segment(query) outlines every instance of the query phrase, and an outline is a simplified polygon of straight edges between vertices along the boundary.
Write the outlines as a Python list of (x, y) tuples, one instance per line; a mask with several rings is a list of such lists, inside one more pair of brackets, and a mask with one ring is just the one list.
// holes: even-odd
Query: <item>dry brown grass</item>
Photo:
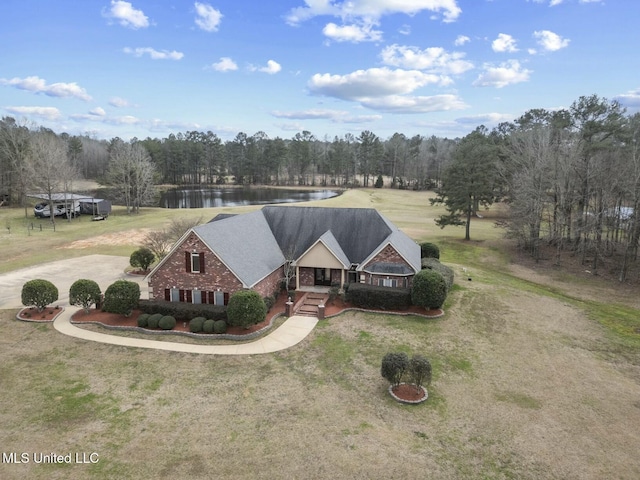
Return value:
[[(478, 242), (459, 246), (452, 237), (461, 232), (436, 230), (406, 194), (373, 192), (349, 194), (357, 206), (381, 204), (382, 211), (420, 239), (435, 235), (449, 248), (448, 261), (456, 268), (458, 286), (448, 300), (446, 317), (434, 320), (350, 313), (322, 322), (302, 343), (281, 353), (240, 357), (213, 357), (126, 348), (85, 342), (58, 334), (51, 326), (16, 322), (11, 311), (0, 311), (0, 437), (4, 452), (98, 452), (101, 460), (97, 465), (0, 465), (1, 479), (172, 478), (295, 478), (572, 479), (640, 479), (640, 363), (637, 351), (595, 320), (580, 299), (584, 293), (633, 305), (607, 285), (575, 283), (521, 267), (510, 268), (496, 247), (496, 235), (489, 223), (476, 226)], [(391, 399), (379, 371), (382, 355), (396, 350), (424, 354), (432, 361), (435, 373), (428, 402), (417, 406), (401, 406)], [(463, 264), (473, 274), (472, 283), (462, 277)]]

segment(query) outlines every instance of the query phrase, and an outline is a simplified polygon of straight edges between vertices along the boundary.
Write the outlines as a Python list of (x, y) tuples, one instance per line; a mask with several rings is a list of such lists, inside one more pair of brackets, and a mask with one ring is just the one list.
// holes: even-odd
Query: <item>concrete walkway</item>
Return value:
[(318, 321), (316, 317), (292, 316), (273, 332), (253, 342), (234, 345), (205, 345), (171, 342), (118, 336), (86, 330), (71, 324), (70, 320), (73, 314), (81, 309), (74, 307), (66, 307), (64, 312), (57, 317), (53, 323), (56, 330), (66, 335), (90, 341), (122, 346), (188, 353), (216, 355), (241, 355), (270, 353), (290, 348), (304, 339), (313, 329)]

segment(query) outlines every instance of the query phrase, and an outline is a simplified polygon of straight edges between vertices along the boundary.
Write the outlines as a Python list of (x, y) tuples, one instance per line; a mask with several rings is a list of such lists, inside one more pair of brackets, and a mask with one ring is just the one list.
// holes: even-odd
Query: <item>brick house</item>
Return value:
[(414, 274), (421, 269), (420, 246), (374, 209), (279, 206), (266, 206), (260, 210), (245, 214), (233, 215), (219, 215), (210, 222), (190, 229), (175, 245), (168, 254), (148, 275), (150, 298), (193, 303), (227, 304), (229, 295), (241, 289), (252, 289), (265, 296), (277, 293), (285, 277), (284, 271), (287, 267), (295, 271), (295, 289), (302, 290), (356, 282), (388, 287), (409, 288)]

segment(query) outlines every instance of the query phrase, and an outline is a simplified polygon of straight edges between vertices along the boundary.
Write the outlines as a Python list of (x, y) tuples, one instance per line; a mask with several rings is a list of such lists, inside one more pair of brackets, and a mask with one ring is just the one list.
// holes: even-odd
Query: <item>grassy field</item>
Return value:
[[(431, 240), (441, 245), (444, 262), (452, 265), (458, 278), (445, 307), (447, 314), (439, 319), (348, 313), (322, 322), (300, 345), (280, 353), (245, 357), (214, 357), (130, 349), (84, 342), (58, 334), (51, 326), (15, 322), (15, 311), (0, 311), (0, 440), (3, 452), (99, 454), (97, 464), (0, 464), (1, 479), (170, 478), (299, 478), (570, 479), (640, 479), (640, 329), (638, 295), (591, 278), (579, 278), (517, 265), (493, 220), (503, 212), (498, 206), (471, 224), (472, 242), (462, 242), (463, 229), (437, 229), (432, 220), (442, 211), (428, 205), (428, 193), (384, 190), (357, 190), (317, 205), (377, 208), (416, 240)], [(138, 216), (128, 216), (119, 211), (105, 222), (60, 222), (56, 231), (27, 231), (22, 211), (1, 209), (0, 225), (11, 223), (11, 232), (1, 232), (2, 272), (68, 256), (102, 253), (129, 255), (145, 230), (164, 227), (175, 214), (209, 219), (224, 209), (189, 211), (146, 209)], [(434, 378), (427, 403), (404, 407), (391, 399), (379, 371), (381, 358), (388, 350), (424, 354), (434, 363)], [(246, 211), (253, 207), (223, 210)]]

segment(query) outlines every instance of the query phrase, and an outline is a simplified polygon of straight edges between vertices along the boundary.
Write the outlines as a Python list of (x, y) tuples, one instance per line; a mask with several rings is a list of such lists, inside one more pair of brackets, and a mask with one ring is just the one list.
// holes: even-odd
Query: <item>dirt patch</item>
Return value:
[(35, 307), (31, 307), (23, 309), (18, 313), (17, 318), (24, 321), (41, 322), (51, 322), (59, 315), (65, 310), (57, 306), (53, 307), (49, 306), (40, 311)]
[(63, 249), (84, 249), (102, 245), (112, 246), (133, 245), (135, 246), (142, 245), (151, 229), (134, 229), (126, 231), (110, 233), (72, 242), (61, 247)]

